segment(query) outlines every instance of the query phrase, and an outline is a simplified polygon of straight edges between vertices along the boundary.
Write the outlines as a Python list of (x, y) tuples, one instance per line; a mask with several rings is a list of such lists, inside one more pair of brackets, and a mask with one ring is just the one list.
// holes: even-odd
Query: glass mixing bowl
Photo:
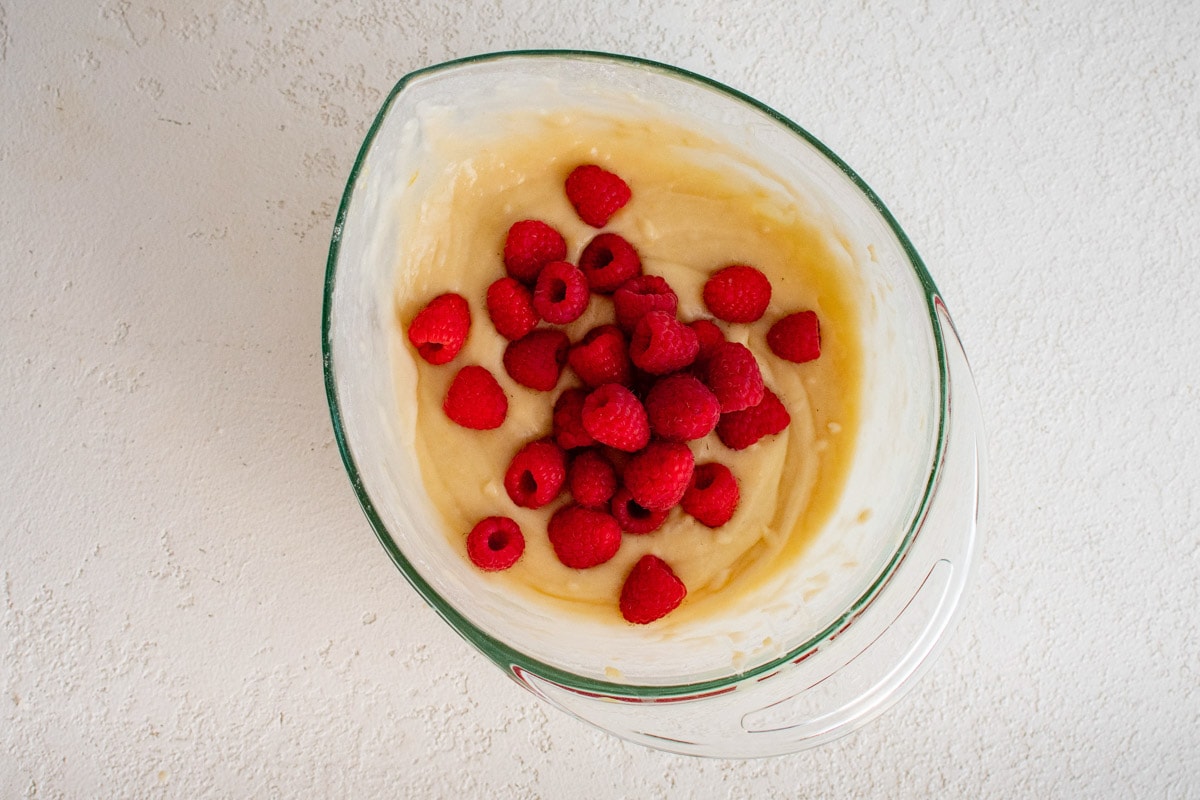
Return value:
[[(793, 752), (848, 733), (878, 715), (910, 687), (943, 640), (963, 596), (979, 547), (977, 525), (981, 487), (982, 428), (977, 397), (964, 353), (936, 287), (904, 233), (878, 198), (847, 165), (803, 129), (755, 100), (703, 77), (646, 60), (597, 53), (540, 51), (491, 54), (434, 66), (404, 76), (383, 104), (353, 166), (335, 223), (326, 277), (323, 334), (326, 386), (337, 442), (362, 508), (388, 554), (415, 589), (466, 640), (536, 695), (611, 733), (661, 749), (708, 756), (749, 757)], [(468, 132), (492, 131), (521, 110), (542, 112), (559, 108), (590, 108), (645, 121), (668, 119), (698, 131), (770, 170), (766, 178), (835, 234), (846, 250), (860, 309), (865, 363), (856, 455), (836, 510), (794, 566), (763, 590), (764, 602), (694, 625), (685, 635), (655, 638), (640, 627), (573, 619), (568, 626), (548, 611), (494, 589), (450, 546), (420, 478), (420, 466), (398, 410), (413, 370), (396, 317), (396, 286), (404, 271), (399, 251), (412, 215), (400, 212), (420, 201), (424, 175), (431, 173), (428, 119)]]

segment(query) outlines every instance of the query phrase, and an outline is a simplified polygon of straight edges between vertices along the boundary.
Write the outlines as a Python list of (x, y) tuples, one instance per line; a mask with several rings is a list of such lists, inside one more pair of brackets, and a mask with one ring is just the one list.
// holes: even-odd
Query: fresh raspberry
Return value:
[(635, 248), (624, 238), (614, 233), (601, 233), (591, 240), (581, 253), (579, 260), (579, 268), (586, 277), (591, 291), (601, 294), (611, 294), (628, 280), (641, 274), (642, 267), (640, 258)]
[(624, 331), (632, 332), (641, 318), (650, 311), (661, 311), (674, 316), (677, 310), (678, 302), (677, 296), (665, 279), (654, 275), (642, 275), (629, 279), (613, 293), (614, 310), (617, 323)]
[(553, 324), (565, 324), (573, 321), (582, 315), (588, 304), (590, 297), (587, 280), (582, 272), (571, 263), (559, 260), (551, 262), (545, 265), (538, 275), (533, 295), (534, 308), (543, 319)]
[(723, 414), (752, 407), (760, 403), (764, 395), (764, 385), (760, 367), (752, 352), (743, 343), (727, 342), (716, 347), (708, 358), (704, 371), (703, 380), (718, 399)]
[(541, 269), (548, 263), (566, 258), (567, 248), (564, 238), (558, 231), (542, 221), (529, 219), (516, 222), (508, 229), (503, 250), (503, 258), (507, 274), (529, 286), (533, 285)]
[(463, 296), (453, 293), (447, 293), (435, 297), (417, 314), (409, 325), (408, 338), (423, 359), (434, 366), (450, 362), (458, 353), (467, 339), (471, 321), (469, 305)]
[(617, 488), (617, 474), (613, 465), (599, 450), (589, 449), (580, 452), (572, 459), (568, 468), (567, 483), (569, 490), (577, 503), (582, 506), (592, 508), (606, 508)]
[(694, 457), (686, 443), (656, 441), (651, 443), (642, 451), (633, 456), (625, 466), (623, 473), (624, 484), (638, 504), (650, 510), (667, 510), (678, 504), (687, 490), (694, 468)]
[(820, 357), (820, 333), (819, 320), (815, 312), (807, 310), (788, 315), (779, 320), (769, 329), (766, 340), (772, 352), (779, 357), (792, 362), (803, 363)]
[(661, 618), (679, 606), (687, 594), (686, 588), (667, 563), (657, 556), (646, 554), (636, 563), (627, 577), (620, 593), (619, 607), (624, 619), (633, 624), (647, 624)]
[(770, 301), (771, 285), (765, 275), (754, 267), (743, 265), (734, 265), (723, 268), (710, 277), (703, 288), (703, 298), (706, 306), (713, 315), (727, 322), (748, 323), (758, 320), (764, 313)]
[(625, 335), (616, 325), (600, 325), (586, 333), (580, 342), (571, 347), (568, 357), (568, 364), (586, 385), (594, 387), (609, 383), (629, 384), (632, 378), (632, 369)]
[(699, 346), (696, 363), (701, 364), (706, 361), (718, 345), (726, 341), (724, 333), (721, 328), (712, 321), (707, 319), (698, 319), (687, 324), (697, 335)]
[(684, 511), (708, 527), (715, 528), (722, 526), (730, 520), (739, 502), (739, 486), (732, 472), (726, 465), (716, 462), (709, 462), (696, 466), (690, 483), (681, 503)]
[(443, 404), (444, 411), (451, 420), (466, 428), (481, 430), (489, 430), (499, 427), (505, 419), (508, 406), (507, 398), (494, 376), (484, 366), (468, 365), (460, 369), (449, 386)]
[(672, 315), (662, 311), (652, 311), (643, 316), (637, 324), (630, 342), (629, 355), (635, 365), (645, 371), (654, 374), (666, 374), (686, 367), (694, 361), (699, 349), (698, 337), (693, 330), (679, 321)]
[(560, 562), (566, 566), (575, 569), (586, 569), (606, 562), (615, 555), (621, 545), (621, 531), (615, 519), (606, 512), (575, 505), (566, 505), (554, 512), (548, 523), (548, 538)]
[(653, 532), (659, 529), (665, 522), (669, 514), (669, 510), (650, 510), (639, 504), (627, 487), (620, 487), (611, 500), (610, 509), (620, 528), (627, 533), (639, 535)]
[(675, 373), (659, 379), (652, 387), (646, 396), (645, 405), (652, 433), (662, 439), (680, 442), (704, 437), (714, 429), (720, 417), (720, 405), (715, 395), (698, 378), (686, 373)]
[(553, 437), (558, 446), (565, 450), (570, 450), (593, 445), (596, 440), (583, 428), (582, 415), (583, 405), (588, 393), (585, 389), (573, 387), (565, 390), (560, 394), (554, 406), (552, 418)]
[(780, 400), (770, 389), (766, 389), (763, 400), (754, 407), (739, 411), (723, 414), (716, 428), (717, 437), (728, 447), (735, 450), (742, 450), (754, 444), (764, 437), (782, 432), (790, 423), (790, 414)]
[(474, 565), (485, 571), (499, 571), (508, 569), (516, 563), (524, 552), (525, 542), (524, 537), (517, 523), (510, 518), (499, 516), (492, 516), (484, 519), (476, 524), (467, 536), (466, 545), (468, 556)]
[(575, 168), (568, 176), (565, 182), (565, 191), (569, 201), (584, 222), (596, 228), (603, 228), (612, 216), (631, 199), (631, 191), (625, 181), (615, 174), (593, 164), (587, 164)]
[(534, 509), (544, 506), (555, 499), (560, 494), (566, 479), (566, 461), (564, 451), (548, 440), (539, 440), (528, 443), (517, 452), (505, 473), (504, 484), (510, 499), (518, 506)]
[(540, 317), (534, 307), (532, 291), (513, 277), (502, 277), (487, 287), (486, 304), (489, 316), (499, 334), (510, 341), (522, 338), (536, 327)]
[(594, 389), (585, 400), (582, 412), (583, 427), (596, 441), (625, 452), (635, 452), (646, 446), (650, 437), (649, 424), (644, 406), (628, 388), (611, 382)]
[(566, 333), (557, 329), (536, 329), (525, 336), (508, 344), (503, 355), (503, 363), (506, 371), (513, 380), (526, 387), (541, 391), (550, 391), (556, 386), (565, 364), (570, 343)]

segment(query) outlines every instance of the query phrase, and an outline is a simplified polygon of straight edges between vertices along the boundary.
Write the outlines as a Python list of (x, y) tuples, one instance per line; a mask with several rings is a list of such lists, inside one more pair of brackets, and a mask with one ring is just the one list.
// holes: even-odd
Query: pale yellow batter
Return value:
[[(397, 386), (400, 403), (417, 402), (416, 446), (426, 488), (445, 521), (445, 534), (465, 558), (465, 534), (484, 516), (503, 515), (516, 519), (526, 538), (526, 554), (509, 572), (479, 575), (480, 581), (496, 581), (572, 612), (588, 612), (620, 622), (616, 601), (625, 575), (640, 556), (652, 552), (667, 561), (689, 589), (685, 604), (657, 625), (718, 612), (727, 601), (793, 563), (832, 511), (847, 473), (856, 436), (861, 354), (851, 293), (844, 281), (851, 261), (835, 236), (806, 219), (792, 199), (765, 188), (749, 163), (733, 161), (721, 146), (667, 123), (624, 122), (581, 113), (522, 120), (506, 138), (433, 141), (432, 166), (413, 180), (430, 187), (408, 228), (397, 270), (396, 321), (403, 329), (430, 298), (450, 290), (464, 295), (473, 310), (468, 344), (452, 363), (435, 368), (419, 359), (411, 348), (398, 355), (416, 361), (417, 386)], [(541, 218), (564, 234), (573, 262), (596, 231), (579, 220), (563, 194), (564, 177), (580, 163), (597, 163), (621, 175), (632, 188), (632, 200), (605, 228), (623, 235), (639, 250), (645, 272), (665, 277), (679, 296), (679, 317), (685, 321), (708, 316), (700, 295), (705, 280), (714, 270), (731, 263), (754, 264), (770, 278), (774, 295), (765, 317), (753, 325), (722, 325), (729, 339), (745, 343), (757, 354), (765, 379), (788, 407), (793, 421), (785, 432), (738, 453), (725, 448), (714, 435), (691, 444), (698, 464), (715, 459), (729, 465), (741, 485), (741, 501), (733, 520), (714, 532), (676, 508), (658, 533), (625, 536), (619, 554), (604, 565), (580, 572), (559, 564), (545, 536), (551, 512), (570, 495), (539, 511), (515, 507), (503, 489), (503, 475), (512, 456), (526, 441), (550, 434), (552, 401), (575, 379), (568, 367), (554, 393), (529, 390), (509, 379), (500, 362), (506, 342), (493, 329), (483, 301), (488, 284), (505, 274), (500, 254), (507, 228), (518, 219)], [(460, 366), (475, 363), (491, 368), (510, 399), (508, 419), (494, 431), (466, 430), (447, 419), (441, 408), (447, 385)], [(776, 358), (765, 345), (766, 330), (782, 315), (804, 309), (814, 309), (821, 319), (822, 356), (800, 366)], [(611, 302), (594, 294), (585, 316), (565, 328), (574, 342), (595, 324), (611, 321)]]

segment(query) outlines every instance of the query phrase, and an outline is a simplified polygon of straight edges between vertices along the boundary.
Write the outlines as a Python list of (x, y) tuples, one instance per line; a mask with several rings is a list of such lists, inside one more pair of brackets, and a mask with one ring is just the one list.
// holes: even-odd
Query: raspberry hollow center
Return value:
[(487, 539), (487, 545), (490, 550), (497, 552), (503, 551), (509, 546), (510, 538), (507, 532), (501, 529), (497, 529), (490, 534)]
[(647, 519), (652, 515), (651, 511), (632, 499), (625, 504), (629, 517), (636, 520), (643, 520)]
[(538, 488), (538, 484), (536, 479), (530, 470), (525, 470), (521, 475), (519, 479), (519, 484), (521, 491), (529, 495), (535, 494)]

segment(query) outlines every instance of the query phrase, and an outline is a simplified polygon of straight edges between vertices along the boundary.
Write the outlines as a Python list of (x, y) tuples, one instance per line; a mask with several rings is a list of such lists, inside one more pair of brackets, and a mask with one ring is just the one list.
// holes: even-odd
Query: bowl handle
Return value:
[(528, 689), (580, 718), (627, 739), (659, 749), (686, 754), (730, 758), (769, 756), (795, 752), (839, 738), (865, 725), (893, 705), (918, 680), (944, 642), (980, 553), (978, 524), (984, 481), (982, 415), (964, 352), (940, 299), (934, 298), (942, 323), (948, 368), (948, 419), (937, 486), (907, 553), (875, 598), (826, 642), (764, 676), (746, 679), (726, 690), (688, 697), (666, 697), (650, 702), (580, 693), (514, 667), (513, 676)]
[[(840, 652), (853, 654), (842, 663), (820, 663), (819, 674), (827, 676), (793, 694), (742, 716), (741, 726), (748, 734), (770, 738), (773, 750), (785, 752), (815, 746), (858, 729), (890, 707), (920, 678), (944, 643), (980, 551), (978, 524), (982, 511), (984, 445), (981, 408), (963, 348), (943, 303), (934, 297), (944, 337), (948, 370), (948, 424), (937, 488), (905, 560), (928, 563), (928, 567), (899, 569), (863, 615), (838, 636), (859, 639), (854, 645), (839, 643)], [(903, 602), (902, 608), (889, 622), (885, 612)], [(823, 654), (819, 651), (810, 659), (816, 663)], [(909, 601), (888, 602), (908, 596)]]

